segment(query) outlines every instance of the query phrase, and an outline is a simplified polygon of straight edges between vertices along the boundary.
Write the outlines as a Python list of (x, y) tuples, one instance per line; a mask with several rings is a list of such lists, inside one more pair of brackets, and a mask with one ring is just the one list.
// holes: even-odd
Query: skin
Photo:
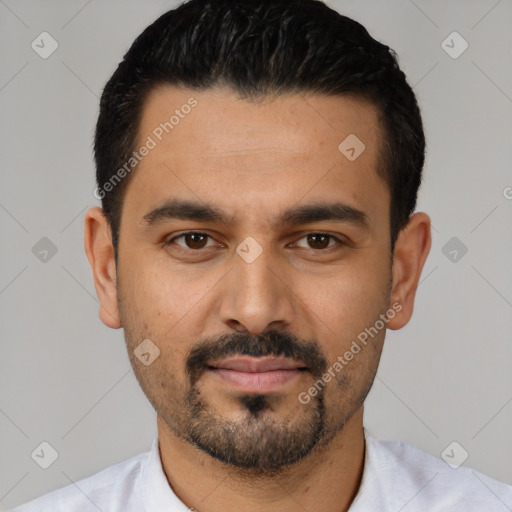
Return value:
[[(241, 99), (229, 89), (218, 87), (201, 92), (167, 86), (152, 90), (145, 105), (139, 132), (138, 148), (152, 131), (192, 97), (199, 103), (139, 164), (126, 190), (121, 221), (118, 269), (115, 264), (110, 228), (100, 208), (90, 208), (85, 217), (85, 246), (100, 303), (100, 318), (108, 327), (124, 329), (128, 353), (139, 383), (156, 410), (160, 451), (164, 470), (175, 493), (188, 507), (209, 512), (231, 510), (288, 512), (301, 507), (311, 512), (347, 510), (357, 493), (364, 468), (363, 402), (375, 378), (387, 328), (381, 329), (323, 389), (325, 427), (320, 441), (296, 463), (276, 468), (242, 468), (218, 460), (186, 438), (190, 428), (190, 413), (185, 400), (191, 384), (185, 366), (192, 349), (205, 340), (214, 347), (222, 335), (263, 336), (270, 330), (293, 335), (300, 347), (310, 340), (330, 366), (349, 349), (354, 339), (396, 303), (402, 307), (385, 325), (398, 330), (410, 321), (419, 279), (431, 245), (430, 218), (423, 212), (414, 213), (400, 234), (391, 261), (389, 228), (390, 196), (387, 185), (376, 173), (381, 136), (375, 107), (359, 98), (298, 93), (257, 102)], [(262, 398), (267, 407), (252, 417), (237, 390), (204, 371), (195, 383), (209, 420), (215, 414), (217, 424), (238, 425), (241, 447), (249, 450), (257, 438), (263, 452), (269, 431), (278, 444), (284, 424), (309, 438), (318, 400), (302, 405), (297, 396), (311, 387), (316, 377), (307, 371)], [(273, 217), (295, 205), (341, 201), (366, 213), (370, 222), (367, 231), (354, 223), (328, 220), (293, 226), (272, 226)], [(235, 218), (233, 225), (169, 219), (148, 227), (143, 220), (144, 215), (170, 197), (214, 204)], [(351, 133), (365, 143), (365, 150), (355, 161), (349, 161), (337, 147)], [(160, 356), (147, 367), (132, 352), (146, 338), (160, 348)], [(238, 255), (236, 247), (249, 235), (262, 247), (262, 253), (250, 264)], [(348, 243), (333, 250), (306, 238), (321, 231)], [(212, 237), (197, 243), (181, 238), (166, 246), (162, 243), (186, 231), (204, 232)], [(220, 430), (214, 427), (209, 432), (214, 438)], [(329, 247), (338, 242), (329, 238)]]

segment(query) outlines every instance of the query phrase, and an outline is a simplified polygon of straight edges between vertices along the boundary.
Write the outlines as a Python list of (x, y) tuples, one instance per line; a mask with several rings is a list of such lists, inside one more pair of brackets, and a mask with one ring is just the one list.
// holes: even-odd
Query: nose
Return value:
[(253, 261), (243, 258), (237, 252), (233, 257), (233, 267), (224, 280), (223, 285), (220, 310), (221, 320), (232, 329), (241, 332), (247, 332), (258, 335), (269, 329), (287, 329), (292, 322), (294, 314), (294, 294), (283, 266), (269, 248), (262, 248), (262, 252)]

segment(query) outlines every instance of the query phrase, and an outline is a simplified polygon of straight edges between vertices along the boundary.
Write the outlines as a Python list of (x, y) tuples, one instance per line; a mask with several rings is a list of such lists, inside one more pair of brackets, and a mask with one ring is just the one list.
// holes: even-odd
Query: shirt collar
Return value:
[[(159, 449), (158, 436), (153, 441), (145, 464), (142, 471), (142, 490), (144, 498), (145, 512), (157, 512), (163, 510), (170, 512), (187, 512), (191, 510), (174, 494), (163, 469)], [(363, 473), (358, 492), (350, 507), (350, 512), (362, 512), (376, 508), (383, 511), (387, 510), (383, 501), (383, 494), (380, 488), (380, 482), (375, 478), (376, 456), (374, 444), (376, 441), (364, 427), (365, 454)]]
[(382, 512), (386, 512), (389, 508), (382, 491), (380, 476), (377, 469), (378, 465), (377, 459), (376, 446), (377, 440), (371, 436), (367, 429), (363, 427), (365, 442), (365, 455), (363, 472), (360, 485), (357, 494), (349, 508), (349, 512), (365, 512), (369, 510), (379, 510)]
[(146, 512), (157, 512), (161, 511), (172, 512), (187, 512), (190, 510), (176, 495), (170, 486), (162, 466), (159, 450), (158, 436), (153, 441), (145, 464), (142, 473), (142, 490), (144, 498), (144, 507)]

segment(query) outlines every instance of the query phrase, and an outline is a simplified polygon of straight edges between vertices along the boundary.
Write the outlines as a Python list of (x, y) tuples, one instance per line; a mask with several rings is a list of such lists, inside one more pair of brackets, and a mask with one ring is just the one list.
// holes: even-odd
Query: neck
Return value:
[(256, 479), (236, 478), (237, 470), (215, 459), (188, 443), (175, 436), (161, 418), (157, 418), (160, 455), (164, 471), (171, 487), (180, 500), (190, 508), (203, 512), (223, 512), (228, 509), (249, 512), (293, 512), (301, 508), (311, 512), (343, 512), (348, 510), (358, 491), (363, 473), (365, 451), (363, 425), (363, 406), (350, 419), (329, 444), (314, 451), (300, 462), (277, 476)]

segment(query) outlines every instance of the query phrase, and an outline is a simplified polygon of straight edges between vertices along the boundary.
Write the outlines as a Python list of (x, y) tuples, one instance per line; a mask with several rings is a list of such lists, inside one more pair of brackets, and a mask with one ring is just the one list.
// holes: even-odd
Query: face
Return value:
[[(196, 446), (222, 462), (260, 474), (277, 472), (328, 444), (361, 407), (376, 374), (385, 334), (384, 319), (398, 315), (399, 308), (392, 305), (394, 287), (389, 235), (390, 192), (377, 173), (380, 135), (375, 107), (359, 99), (318, 95), (291, 95), (255, 102), (240, 99), (229, 89), (218, 88), (200, 92), (167, 86), (152, 90), (144, 106), (136, 148), (152, 146), (135, 170), (125, 194), (120, 231), (116, 294), (118, 322), (124, 328), (128, 353), (139, 383), (171, 435)], [(144, 347), (145, 363), (135, 356)]]

